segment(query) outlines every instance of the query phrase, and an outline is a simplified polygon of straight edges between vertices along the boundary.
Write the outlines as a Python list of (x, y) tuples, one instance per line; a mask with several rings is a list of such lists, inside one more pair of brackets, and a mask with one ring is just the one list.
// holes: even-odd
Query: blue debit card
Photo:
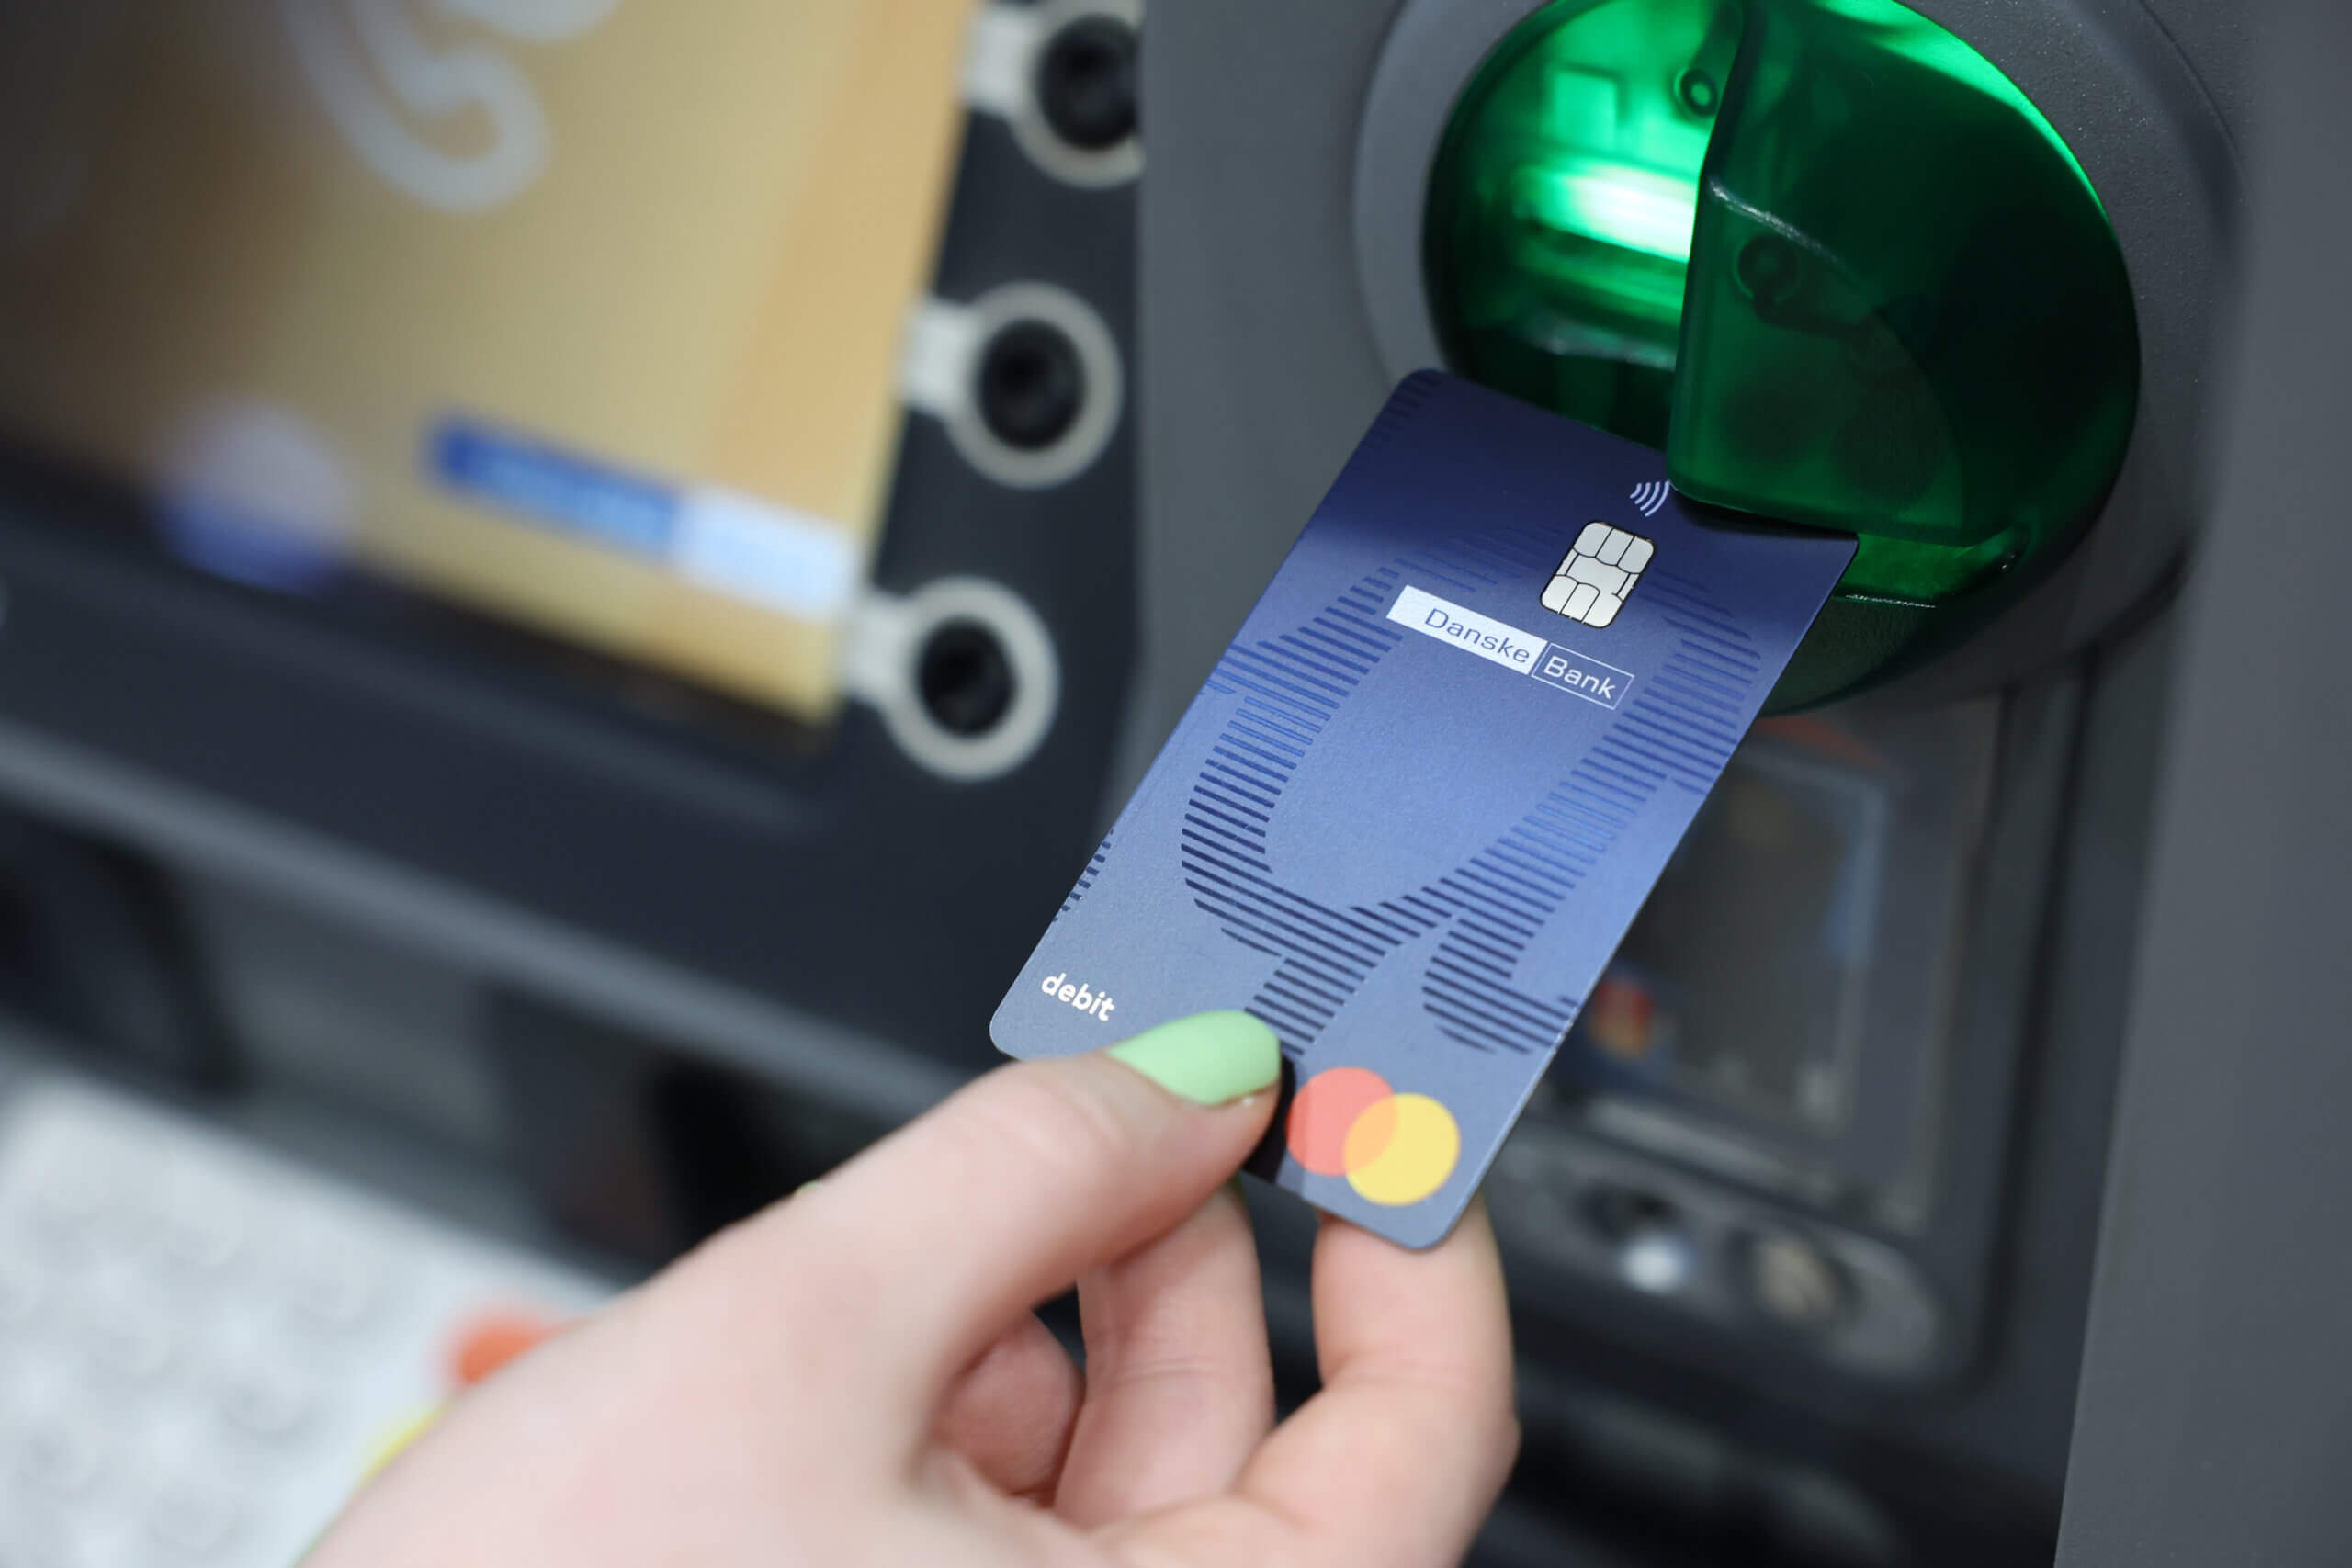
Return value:
[(1073, 889), (992, 1020), (999, 1048), (1022, 1058), (1083, 1053), (1203, 1009), (1246, 1008), (1279, 1032), (1286, 1059), (1285, 1101), (1251, 1168), (1317, 1204), (1410, 1247), (1433, 1245), (1451, 1230), (1597, 979), (1856, 546), (1849, 536), (1700, 521), (1669, 491), (1657, 453), (1446, 376), (1423, 372), (1397, 387)]

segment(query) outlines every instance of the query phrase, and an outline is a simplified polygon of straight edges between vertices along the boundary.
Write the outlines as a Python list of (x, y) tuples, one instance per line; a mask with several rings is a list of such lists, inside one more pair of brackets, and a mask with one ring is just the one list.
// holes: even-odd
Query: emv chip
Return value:
[(1542, 593), (1544, 607), (1590, 626), (1604, 627), (1612, 622), (1633, 591), (1654, 553), (1653, 542), (1598, 520), (1588, 524)]

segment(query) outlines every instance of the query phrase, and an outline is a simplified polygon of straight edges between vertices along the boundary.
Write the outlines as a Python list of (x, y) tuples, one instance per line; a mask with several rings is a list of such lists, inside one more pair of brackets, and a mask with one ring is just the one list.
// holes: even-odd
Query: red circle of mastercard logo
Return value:
[(1288, 1150), (1303, 1168), (1318, 1175), (1345, 1178), (1359, 1195), (1380, 1206), (1402, 1206), (1423, 1201), (1443, 1185), (1458, 1161), (1461, 1137), (1453, 1116), (1442, 1102), (1425, 1094), (1396, 1092), (1380, 1075), (1360, 1066), (1329, 1068), (1306, 1081), (1295, 1096), (1284, 1131)]

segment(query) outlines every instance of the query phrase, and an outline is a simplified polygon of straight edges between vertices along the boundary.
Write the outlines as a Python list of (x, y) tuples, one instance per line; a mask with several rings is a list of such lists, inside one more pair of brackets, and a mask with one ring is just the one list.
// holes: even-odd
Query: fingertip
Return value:
[(1473, 1202), (1447, 1238), (1424, 1251), (1409, 1251), (1345, 1221), (1328, 1219), (1318, 1236), (1314, 1265), (1315, 1333), (1325, 1387), (1270, 1438), (1241, 1481), (1240, 1493), (1280, 1519), (1283, 1533), (1307, 1532), (1312, 1549), (1297, 1554), (1320, 1562), (1419, 1563), (1458, 1561), (1508, 1479), (1520, 1443), (1507, 1302), (1493, 1234), (1482, 1206)]
[(1069, 1286), (1082, 1271), (1126, 1256), (1184, 1221), (1242, 1163), (1272, 1115), (1283, 1066), (1273, 1032), (1246, 1012), (1216, 1012), (1172, 1021), (1104, 1051), (1009, 1065), (983, 1077), (825, 1179), (823, 1189), (787, 1204), (758, 1227), (770, 1261), (780, 1248), (798, 1253), (797, 1270), (780, 1270), (781, 1306), (804, 1325), (861, 1348), (841, 1363), (887, 1362), (877, 1373), (923, 1404), (1018, 1314)]
[(1474, 1194), (1453, 1231), (1440, 1246), (1458, 1247), (1467, 1256), (1479, 1259), (1492, 1273), (1498, 1291), (1502, 1288), (1503, 1262), (1486, 1199), (1482, 1190)]
[(1103, 1054), (1167, 1090), (1197, 1105), (1214, 1107), (1248, 1100), (1278, 1085), (1283, 1066), (1279, 1040), (1272, 1029), (1250, 1012), (1219, 1009), (1164, 1022), (1106, 1050)]
[(1323, 1262), (1320, 1253), (1329, 1252), (1333, 1262), (1373, 1271), (1441, 1268), (1468, 1279), (1487, 1275), (1499, 1290), (1501, 1272), (1500, 1254), (1483, 1192), (1473, 1195), (1451, 1231), (1425, 1247), (1404, 1247), (1340, 1215), (1327, 1213), (1320, 1216), (1318, 1234), (1318, 1268)]
[(1035, 1314), (1024, 1314), (959, 1376), (945, 1394), (933, 1424), (933, 1440), (960, 1453), (1006, 1495), (1042, 1502), (1051, 1500), (1085, 1390), (1084, 1379), (1068, 1352)]
[(1080, 1302), (1085, 1335), (1086, 1397), (1056, 1507), (1072, 1522), (1085, 1528), (1209, 1495), (1228, 1485), (1272, 1425), (1274, 1393), (1256, 1247), (1247, 1208), (1229, 1180), (1211, 1192), (1200, 1209), (1168, 1234), (1080, 1280)]
[(1365, 1364), (1437, 1371), (1465, 1385), (1507, 1389), (1512, 1373), (1512, 1340), (1506, 1286), (1499, 1251), (1482, 1196), (1473, 1200), (1450, 1235), (1425, 1251), (1409, 1251), (1345, 1220), (1328, 1216), (1317, 1239), (1314, 1263), (1314, 1305), (1318, 1356), (1327, 1382)]

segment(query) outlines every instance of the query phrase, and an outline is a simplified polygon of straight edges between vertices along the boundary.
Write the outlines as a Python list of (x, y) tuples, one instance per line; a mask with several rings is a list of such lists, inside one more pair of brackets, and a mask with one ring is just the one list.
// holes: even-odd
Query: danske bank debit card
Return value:
[(1087, 1052), (1203, 1009), (1246, 1008), (1278, 1032), (1288, 1064), (1284, 1104), (1252, 1168), (1318, 1205), (1408, 1247), (1430, 1246), (1450, 1231), (1595, 982), (1855, 547), (1844, 536), (1698, 522), (1669, 491), (1657, 453), (1451, 378), (1421, 373), (1396, 389), (1082, 874), (992, 1021), (995, 1043), (1021, 1058)]

